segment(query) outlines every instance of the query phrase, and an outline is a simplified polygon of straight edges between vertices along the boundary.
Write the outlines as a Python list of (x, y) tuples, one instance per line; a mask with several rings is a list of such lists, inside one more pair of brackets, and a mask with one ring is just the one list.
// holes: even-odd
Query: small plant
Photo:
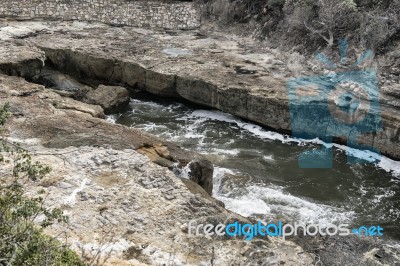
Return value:
[(29, 152), (19, 146), (19, 145), (9, 141), (4, 136), (4, 124), (11, 114), (9, 110), (9, 104), (0, 106), (0, 209), (0, 265), (19, 265), (23, 266), (34, 265), (85, 265), (77, 255), (54, 238), (47, 236), (43, 234), (42, 230), (56, 222), (67, 222), (67, 217), (63, 215), (62, 210), (56, 208), (50, 209), (44, 207), (44, 199), (40, 196), (31, 198), (26, 196), (25, 185), (41, 179), (51, 171), (50, 167), (42, 165), (38, 162), (33, 162)]

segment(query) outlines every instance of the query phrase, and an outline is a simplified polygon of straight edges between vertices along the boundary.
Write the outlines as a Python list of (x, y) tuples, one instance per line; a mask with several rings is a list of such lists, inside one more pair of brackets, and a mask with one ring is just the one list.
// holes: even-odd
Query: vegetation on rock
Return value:
[(40, 196), (32, 197), (27, 197), (25, 187), (30, 183), (41, 179), (51, 171), (49, 167), (33, 161), (29, 153), (17, 144), (9, 141), (4, 136), (4, 125), (8, 117), (11, 115), (9, 111), (9, 104), (0, 106), (0, 182), (0, 265), (72, 265), (85, 265), (81, 260), (78, 255), (54, 238), (43, 234), (44, 229), (56, 222), (67, 222), (67, 218), (60, 209), (55, 208), (49, 209), (44, 206), (44, 198)]
[(241, 25), (247, 30), (256, 28), (252, 33), (260, 38), (269, 40), (274, 45), (292, 50), (313, 52), (320, 47), (331, 46), (340, 38), (345, 38), (358, 47), (375, 49), (379, 52), (384, 51), (390, 43), (400, 38), (400, 1), (396, 0), (239, 0), (195, 0), (201, 7), (203, 17), (213, 20), (217, 20), (224, 25)]

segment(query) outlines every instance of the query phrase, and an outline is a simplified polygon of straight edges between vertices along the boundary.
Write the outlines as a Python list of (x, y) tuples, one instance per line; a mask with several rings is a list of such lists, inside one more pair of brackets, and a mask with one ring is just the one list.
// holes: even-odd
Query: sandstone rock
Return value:
[(73, 100), (69, 98), (56, 98), (51, 100), (51, 102), (54, 107), (58, 109), (73, 110), (80, 112), (89, 114), (94, 117), (101, 118), (105, 118), (105, 115), (102, 108), (100, 106), (96, 105), (92, 105), (77, 101)]
[[(213, 183), (213, 171), (214, 167), (210, 161), (206, 160), (201, 156), (193, 154), (191, 157), (187, 157), (186, 160), (181, 160), (185, 156), (177, 149), (170, 149), (171, 146), (167, 146), (161, 143), (157, 143), (152, 145), (146, 145), (138, 149), (137, 151), (142, 154), (147, 156), (153, 162), (161, 166), (167, 167), (172, 171), (176, 166), (177, 161), (180, 167), (184, 166), (189, 167), (190, 172), (189, 173), (190, 178), (196, 185), (201, 186), (197, 189), (204, 189), (203, 191), (208, 193), (208, 195), (212, 195)], [(193, 188), (189, 181), (184, 183), (188, 185)], [(180, 168), (179, 171), (183, 171)]]
[[(62, 224), (55, 224), (47, 230), (47, 233), (56, 235), (62, 232), (68, 235), (68, 240), (74, 250), (85, 253), (88, 258), (99, 256), (102, 260), (106, 259), (105, 265), (155, 265), (173, 261), (175, 265), (195, 265), (215, 259), (220, 265), (241, 265), (246, 262), (255, 265), (275, 257), (288, 261), (287, 254), (294, 255), (302, 249), (289, 242), (263, 240), (253, 243), (239, 239), (224, 237), (213, 239), (188, 235), (187, 225), (192, 219), (199, 223), (211, 223), (233, 221), (250, 222), (247, 219), (227, 212), (221, 207), (219, 202), (213, 199), (203, 190), (189, 180), (183, 180), (191, 185), (185, 185), (169, 171), (152, 163), (145, 157), (132, 150), (122, 151), (92, 147), (71, 147), (64, 149), (51, 149), (39, 147), (36, 151), (36, 158), (51, 165), (54, 172), (61, 176), (61, 180), (76, 185), (68, 190), (56, 185), (46, 188), (49, 194), (45, 203), (58, 206), (67, 211), (70, 218), (70, 225), (67, 230)], [(91, 165), (110, 158), (121, 164), (118, 169), (111, 170), (107, 164), (99, 164), (96, 172), (91, 171)], [(30, 186), (29, 191), (33, 194), (44, 188), (35, 184)], [(312, 262), (309, 258), (304, 261), (294, 260), (299, 265), (308, 265), (304, 262)], [(250, 255), (251, 251), (265, 254), (257, 258)], [(202, 245), (202, 249), (195, 248)], [(249, 252), (244, 255), (243, 250)], [(64, 159), (69, 164), (64, 164)], [(283, 248), (284, 252), (279, 251)]]
[(108, 114), (116, 113), (122, 110), (129, 104), (130, 98), (128, 90), (122, 87), (116, 86), (108, 86), (100, 85), (97, 89), (88, 92), (84, 97), (83, 101), (87, 103), (100, 105), (104, 110), (105, 113)]
[[(121, 84), (126, 84), (135, 89), (144, 89), (154, 94), (165, 96), (179, 97), (191, 102), (218, 109), (285, 133), (291, 133), (291, 123), (286, 86), (287, 79), (299, 73), (310, 76), (321, 75), (307, 68), (307, 64), (296, 63), (297, 71), (289, 66), (281, 66), (285, 60), (290, 62), (290, 55), (281, 51), (277, 52), (269, 49), (252, 52), (252, 48), (238, 43), (254, 42), (245, 38), (234, 41), (215, 31), (212, 38), (195, 38), (197, 32), (177, 32), (173, 38), (163, 31), (151, 30), (146, 31), (127, 28), (121, 29), (117, 32), (111, 28), (95, 25), (83, 29), (67, 24), (62, 24), (63, 29), (68, 29), (73, 33), (66, 36), (56, 32), (50, 36), (39, 34), (28, 38), (30, 42), (46, 52), (48, 60), (68, 73), (79, 76)], [(400, 127), (398, 97), (394, 89), (383, 90), (382, 114), (383, 130), (374, 134), (359, 134), (359, 144), (372, 146), (386, 155), (400, 159), (399, 139), (398, 134)], [(168, 57), (163, 51), (167, 46), (190, 50), (194, 52), (180, 57)], [(216, 42), (220, 52), (215, 54), (209, 46)], [(394, 76), (387, 81), (390, 87), (397, 83)], [(238, 73), (236, 66), (249, 70), (244, 74)], [(337, 141), (346, 142), (346, 138), (336, 138)]]
[(176, 86), (176, 77), (173, 75), (167, 75), (156, 72), (149, 70), (147, 71), (146, 72), (146, 90), (151, 93), (158, 95), (172, 97), (178, 97), (179, 95), (177, 94), (175, 86)]
[(213, 171), (214, 171), (212, 163), (207, 160), (201, 159), (190, 162), (189, 167), (190, 170), (189, 175), (190, 179), (201, 186), (209, 195), (212, 195), (213, 185)]
[(174, 166), (174, 162), (169, 153), (170, 153), (167, 146), (166, 146), (161, 143), (157, 143), (153, 145), (147, 145), (138, 149), (138, 152), (142, 154), (147, 156), (153, 162), (161, 166), (167, 167), (172, 170)]
[[(9, 124), (10, 131), (16, 136), (23, 138), (38, 138), (43, 145), (50, 148), (65, 148), (71, 146), (77, 146), (94, 145), (104, 147), (112, 147), (116, 149), (142, 151), (146, 146), (149, 151), (146, 155), (153, 159), (158, 158), (164, 158), (172, 163), (179, 162), (184, 165), (202, 156), (194, 152), (184, 150), (172, 143), (167, 142), (141, 131), (124, 126), (112, 124), (100, 118), (105, 116), (100, 106), (83, 103), (70, 98), (63, 97), (39, 85), (27, 82), (21, 78), (0, 75), (0, 103), (9, 102), (13, 113), (18, 113), (19, 118), (15, 117)], [(111, 159), (108, 164), (112, 165)]]
[(9, 75), (20, 76), (28, 78), (32, 78), (40, 72), (44, 65), (45, 55), (42, 51), (33, 47), (23, 46), (10, 42), (12, 43), (3, 43), (0, 46), (0, 73)]
[[(151, 147), (150, 154), (172, 162), (179, 161), (183, 166), (192, 161), (192, 178), (203, 185), (211, 194), (210, 184), (211, 168), (200, 156), (138, 130), (111, 124), (95, 116), (97, 106), (81, 103), (71, 99), (67, 100), (42, 86), (27, 82), (20, 78), (0, 76), (0, 103), (9, 102), (14, 115), (7, 125), (9, 136), (34, 153), (34, 158), (50, 165), (55, 175), (40, 183), (29, 186), (32, 196), (44, 188), (49, 194), (45, 204), (62, 208), (71, 218), (70, 228), (54, 225), (47, 232), (56, 236), (67, 233), (69, 242), (76, 251), (84, 253), (90, 258), (98, 254), (102, 259), (107, 258), (105, 265), (159, 265), (163, 264), (186, 265), (273, 265), (277, 264), (294, 265), (311, 265), (319, 262), (314, 244), (330, 251), (319, 257), (330, 264), (330, 258), (338, 258), (350, 265), (361, 262), (379, 266), (379, 262), (370, 250), (384, 245), (378, 242), (358, 249), (360, 243), (365, 243), (370, 240), (359, 239), (337, 248), (337, 242), (321, 237), (315, 242), (305, 238), (297, 245), (290, 241), (283, 241), (277, 238), (248, 241), (238, 238), (217, 238), (199, 237), (188, 235), (187, 225), (189, 221), (217, 223), (236, 220), (251, 224), (254, 220), (241, 217), (225, 210), (193, 182), (180, 180), (168, 170), (153, 163), (135, 150)], [(235, 61), (243, 59), (244, 51), (236, 45), (231, 49), (210, 56), (206, 49), (201, 49), (202, 41), (192, 37), (192, 32), (183, 32), (171, 39), (159, 32), (145, 32), (127, 28), (117, 30), (101, 25), (91, 25), (77, 28), (68, 22), (62, 24), (51, 23), (52, 35), (26, 36), (30, 45), (36, 45), (47, 51), (49, 59), (62, 68), (87, 74), (91, 78), (101, 78), (105, 81), (126, 83), (133, 87), (151, 85), (144, 75), (150, 68), (155, 73), (177, 76), (176, 91), (185, 99), (230, 112), (281, 129), (289, 129), (285, 96), (284, 80), (275, 77), (268, 65), (261, 62), (242, 63), (246, 69), (252, 64), (260, 64), (265, 70), (257, 70), (257, 75), (242, 75), (239, 79), (233, 69), (220, 67), (222, 61)], [(1, 42), (0, 67), (8, 74), (24, 76), (36, 73), (35, 68), (42, 65), (38, 51), (31, 53), (32, 46), (18, 48), (8, 42)], [(161, 51), (167, 42), (177, 46), (186, 43), (196, 52), (183, 58), (165, 58)], [(386, 121), (393, 121), (398, 114), (389, 107), (384, 113)], [(397, 264), (398, 260), (389, 254), (384, 253), (386, 264)], [(391, 152), (396, 151), (392, 141), (385, 144)], [(72, 188), (63, 189), (60, 182), (71, 184)], [(166, 79), (164, 84), (173, 84), (170, 79)], [(173, 91), (172, 86), (166, 86), (168, 92)], [(261, 59), (270, 55), (255, 55)]]

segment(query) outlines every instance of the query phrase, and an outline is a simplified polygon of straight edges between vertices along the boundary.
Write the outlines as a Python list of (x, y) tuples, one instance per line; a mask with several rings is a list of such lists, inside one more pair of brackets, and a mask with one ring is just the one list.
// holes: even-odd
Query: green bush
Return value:
[[(33, 161), (29, 153), (18, 145), (8, 141), (1, 133), (0, 140), (0, 234), (0, 265), (19, 265), (23, 266), (46, 265), (64, 266), (73, 265), (86, 265), (77, 255), (57, 240), (49, 236), (44, 235), (42, 230), (56, 222), (67, 222), (67, 217), (63, 215), (62, 211), (56, 208), (50, 209), (44, 207), (44, 200), (41, 196), (33, 197), (26, 197), (25, 187), (27, 183), (34, 182), (41, 179), (51, 171), (49, 167)], [(9, 108), (9, 104), (0, 106), (0, 132), (4, 133), (3, 126), (10, 115)], [(9, 168), (9, 172), (5, 171)]]
[(60, 242), (50, 237), (43, 234), (39, 231), (36, 231), (28, 245), (16, 258), (15, 265), (27, 266), (32, 265), (51, 265), (55, 266), (74, 265), (81, 266), (85, 265), (78, 256), (78, 255), (69, 249), (61, 245)]

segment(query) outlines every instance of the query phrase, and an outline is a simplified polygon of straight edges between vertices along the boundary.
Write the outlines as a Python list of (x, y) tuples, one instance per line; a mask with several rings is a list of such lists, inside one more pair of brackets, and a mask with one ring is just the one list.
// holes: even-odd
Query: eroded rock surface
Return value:
[[(178, 160), (183, 166), (194, 160), (202, 160), (201, 156), (181, 149), (177, 146), (137, 130), (109, 123), (102, 119), (104, 111), (100, 106), (88, 104), (63, 97), (39, 85), (29, 83), (21, 78), (0, 75), (0, 103), (10, 102), (13, 116), (7, 124), (9, 139), (19, 142), (33, 153), (35, 158), (53, 167), (53, 174), (38, 184), (30, 184), (31, 194), (44, 188), (48, 194), (47, 205), (60, 207), (72, 218), (69, 228), (55, 226), (48, 232), (55, 235), (65, 231), (74, 249), (90, 258), (98, 254), (110, 265), (158, 265), (164, 263), (184, 265), (311, 265), (321, 260), (331, 263), (330, 257), (337, 257), (349, 264), (381, 265), (385, 263), (399, 263), (398, 254), (378, 243), (358, 239), (334, 241), (321, 237), (312, 240), (303, 238), (296, 244), (276, 238), (247, 241), (237, 238), (219, 238), (195, 237), (188, 234), (187, 223), (194, 219), (198, 223), (223, 223), (234, 220), (250, 221), (227, 211), (194, 182), (179, 179), (169, 170)], [(191, 31), (171, 33), (131, 28), (114, 28), (99, 24), (44, 22), (34, 22), (41, 25), (40, 31), (32, 30), (34, 34), (13, 35), (0, 42), (0, 70), (6, 74), (29, 78), (37, 74), (43, 66), (45, 52), (49, 60), (63, 70), (77, 77), (99, 80), (105, 84), (121, 84), (132, 89), (143, 89), (159, 95), (178, 97), (223, 110), (280, 130), (290, 130), (284, 79), (290, 77), (298, 66), (285, 65), (276, 50), (254, 51), (245, 43), (219, 36), (207, 36)], [(398, 127), (398, 111), (392, 103), (398, 101), (393, 93), (385, 94), (383, 113), (387, 142), (374, 141), (388, 154), (397, 156), (396, 134), (391, 135)], [(174, 54), (163, 52), (169, 47), (176, 47), (189, 52)], [(195, 181), (203, 181), (208, 192), (210, 187), (200, 170)], [(33, 22), (9, 22), (11, 27), (17, 28)], [(225, 183), (225, 189), (229, 189), (229, 184)]]
[[(105, 118), (103, 110), (100, 106), (87, 104), (70, 98), (64, 97), (40, 85), (29, 83), (21, 78), (5, 76), (0, 75), (0, 97), (11, 104), (11, 110), (16, 117), (10, 125), (10, 131), (13, 137), (20, 139), (27, 139), (38, 138), (45, 147), (52, 148), (66, 148), (72, 146), (76, 147), (89, 145), (94, 146), (111, 147), (117, 149), (133, 149), (141, 152), (146, 147), (155, 147), (160, 151), (156, 157), (148, 156), (155, 162), (163, 166), (167, 162), (170, 166), (177, 162), (184, 168), (190, 161), (203, 160), (203, 156), (191, 151), (184, 150), (172, 143), (165, 141), (141, 131), (120, 125), (114, 125), (100, 118)], [(160, 162), (159, 158), (165, 160)]]
[(190, 169), (189, 176), (191, 180), (203, 187), (208, 194), (212, 195), (213, 185), (213, 171), (214, 171), (212, 163), (210, 161), (203, 159), (199, 160), (197, 160), (190, 163), (189, 168)]
[(101, 85), (96, 89), (90, 91), (84, 95), (82, 101), (92, 104), (99, 105), (104, 109), (105, 114), (109, 114), (116, 113), (121, 111), (129, 104), (130, 98), (128, 90), (122, 87), (116, 86), (107, 86)]
[[(52, 167), (52, 173), (38, 183), (29, 183), (29, 194), (46, 193), (46, 205), (53, 207), (59, 207), (71, 218), (68, 226), (57, 224), (48, 229), (47, 233), (67, 239), (72, 248), (88, 260), (97, 259), (105, 265), (159, 265), (165, 263), (180, 265), (241, 265), (249, 263), (257, 265), (267, 261), (278, 262), (284, 261), (286, 265), (308, 265), (313, 259), (307, 254), (296, 255), (303, 250), (297, 245), (277, 239), (270, 240), (266, 238), (251, 242), (235, 238), (220, 238), (214, 239), (188, 234), (187, 224), (193, 219), (196, 223), (213, 222), (223, 222), (230, 220), (249, 221), (244, 218), (226, 211), (220, 202), (210, 196), (195, 183), (188, 180), (183, 182), (167, 168), (156, 165), (147, 157), (135, 151), (141, 146), (155, 147), (157, 154), (174, 160), (180, 157), (190, 160), (193, 154), (142, 132), (122, 126), (109, 123), (97, 117), (102, 115), (102, 110), (99, 106), (86, 104), (62, 96), (40, 85), (28, 83), (21, 78), (0, 75), (0, 105), (9, 101), (13, 115), (6, 124), (8, 139), (19, 143), (33, 154), (34, 159)], [(2, 168), (2, 172), (7, 170), (7, 166)]]
[[(120, 84), (135, 89), (143, 89), (157, 95), (182, 98), (189, 101), (221, 110), (286, 133), (292, 131), (288, 97), (286, 85), (289, 78), (301, 76), (315, 76), (326, 75), (330, 72), (322, 67), (317, 67), (315, 61), (291, 57), (276, 50), (254, 45), (254, 40), (214, 33), (205, 33), (198, 30), (188, 31), (162, 31), (132, 28), (116, 28), (100, 24), (82, 24), (62, 22), (41, 22), (40, 32), (26, 37), (22, 43), (32, 45), (45, 52), (47, 59), (62, 70), (81, 78), (100, 80), (105, 84)], [(399, 99), (396, 95), (398, 78), (393, 75), (387, 77), (381, 67), (378, 71), (380, 94), (382, 128), (375, 133), (356, 132), (350, 129), (334, 140), (347, 143), (350, 133), (357, 137), (351, 141), (380, 150), (383, 154), (400, 159), (400, 118)], [(300, 101), (291, 103), (299, 109), (304, 109), (303, 117), (308, 117), (310, 107), (320, 108), (321, 101)], [(333, 131), (334, 135), (341, 130), (330, 127), (331, 123), (319, 123), (318, 131)], [(327, 101), (336, 108), (340, 97), (340, 91), (332, 93)], [(358, 94), (351, 86), (347, 90), (366, 105), (370, 99)], [(8, 22), (10, 27), (21, 28), (33, 22)], [(357, 68), (360, 70), (374, 68), (370, 60)], [(297, 94), (300, 98), (308, 94), (300, 90)], [(170, 54), (171, 49), (185, 52)], [(306, 134), (315, 135), (312, 130)], [(316, 129), (312, 124), (308, 129)], [(337, 71), (349, 71), (344, 68)]]
[(213, 200), (191, 192), (183, 182), (168, 170), (152, 163), (144, 156), (132, 150), (119, 150), (89, 147), (71, 148), (61, 149), (40, 149), (35, 151), (36, 158), (53, 166), (53, 174), (31, 189), (33, 194), (44, 188), (47, 195), (47, 204), (62, 208), (70, 218), (70, 224), (68, 228), (58, 225), (51, 228), (48, 232), (55, 235), (64, 232), (68, 234), (68, 241), (76, 251), (89, 258), (95, 257), (100, 248), (101, 261), (105, 260), (107, 265), (158, 265), (169, 262), (175, 265), (211, 265), (211, 261), (216, 265), (244, 265), (248, 262), (259, 266), (264, 262), (276, 262), (285, 261), (285, 265), (308, 265), (312, 258), (306, 254), (296, 255), (303, 250), (290, 242), (285, 243), (277, 239), (273, 240), (263, 239), (251, 242), (233, 238), (224, 238), (214, 239), (189, 235), (187, 225), (189, 221), (194, 220), (198, 223), (209, 222), (221, 222), (239, 220), (246, 223), (246, 219), (229, 213)]

